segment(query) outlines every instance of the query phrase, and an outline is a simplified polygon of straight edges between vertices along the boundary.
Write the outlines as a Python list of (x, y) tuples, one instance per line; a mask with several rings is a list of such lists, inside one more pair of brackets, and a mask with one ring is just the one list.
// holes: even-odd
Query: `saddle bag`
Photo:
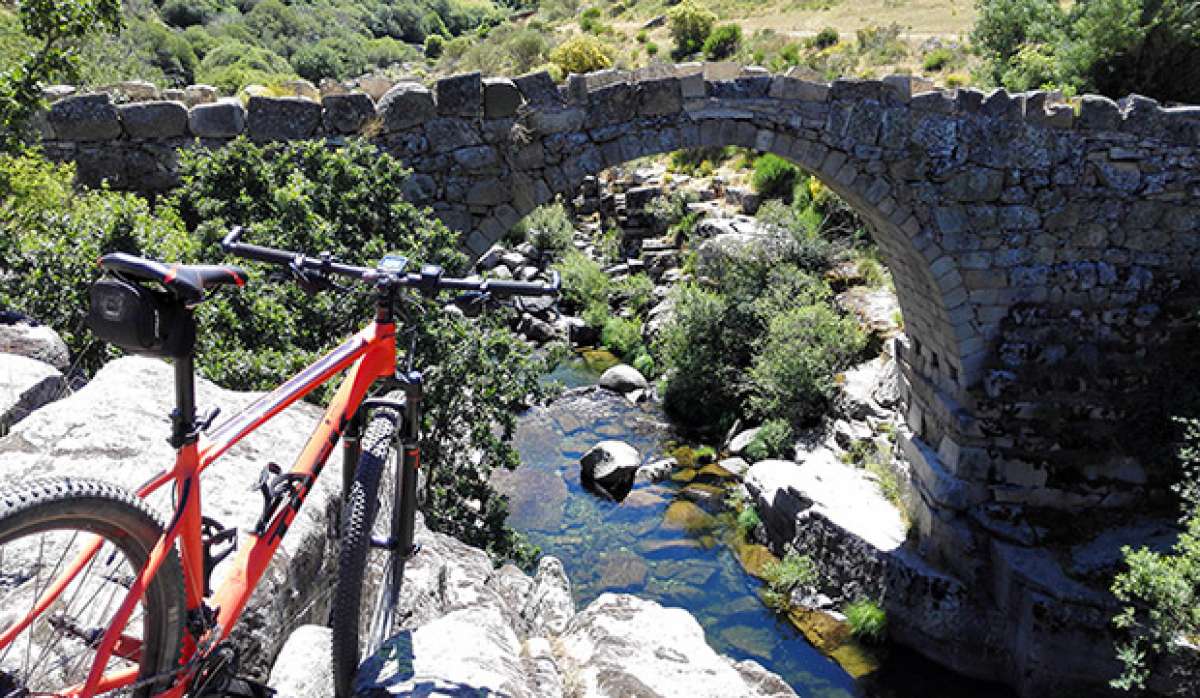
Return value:
[(193, 352), (195, 341), (195, 321), (192, 313), (167, 292), (155, 290), (117, 275), (107, 274), (92, 284), (90, 291), (90, 303), (86, 324), (97, 337), (132, 353), (175, 358), (186, 356)]

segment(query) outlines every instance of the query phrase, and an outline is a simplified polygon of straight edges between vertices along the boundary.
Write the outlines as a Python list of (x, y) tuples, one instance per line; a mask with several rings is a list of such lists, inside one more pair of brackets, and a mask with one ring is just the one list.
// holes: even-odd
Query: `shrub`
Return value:
[(648, 378), (653, 378), (657, 373), (657, 366), (652, 357), (647, 353), (644, 352), (634, 357), (631, 366)]
[(753, 505), (748, 504), (738, 512), (736, 519), (736, 526), (739, 537), (746, 539), (762, 521)]
[(557, 258), (573, 248), (574, 225), (564, 205), (560, 201), (542, 206), (529, 213), (516, 227), (517, 233), (529, 242), (541, 253)]
[(945, 47), (939, 47), (924, 56), (923, 63), (923, 69), (930, 72), (939, 71), (948, 66), (955, 58), (953, 51)]
[(811, 43), (812, 47), (819, 49), (825, 49), (835, 45), (840, 41), (840, 36), (837, 30), (831, 27), (824, 27), (812, 38)]
[(332, 47), (322, 44), (301, 47), (291, 58), (291, 64), (298, 75), (314, 83), (318, 83), (322, 78), (343, 76), (345, 70), (341, 57)]
[[(607, 320), (608, 300), (611, 281), (600, 265), (579, 251), (571, 250), (554, 266), (560, 273), (562, 281), (562, 303), (565, 309), (572, 312), (581, 312), (592, 307), (594, 315), (596, 306), (603, 307), (603, 320)], [(594, 324), (602, 327), (602, 321)]]
[(206, 3), (183, 0), (168, 0), (160, 9), (159, 13), (164, 22), (174, 27), (183, 28), (204, 24), (211, 19), (213, 8)]
[[(756, 216), (761, 225), (769, 231), (788, 238), (787, 259), (802, 269), (813, 271), (823, 270), (831, 264), (834, 254), (833, 244), (822, 235), (821, 226), (824, 218), (811, 207), (803, 208), (789, 207), (774, 199), (762, 204)], [(799, 185), (794, 189), (807, 192), (807, 188)]]
[(676, 190), (664, 195), (657, 196), (647, 204), (645, 211), (655, 223), (655, 228), (660, 231), (664, 231), (684, 219), (688, 214), (688, 204), (694, 202), (697, 197), (692, 191)]
[(582, 35), (568, 40), (557, 47), (550, 53), (550, 61), (554, 64), (565, 74), (581, 74), (605, 69), (612, 66), (612, 52), (610, 48), (597, 38), (587, 35)]
[(642, 322), (637, 319), (629, 319), (618, 317), (610, 317), (602, 329), (601, 340), (604, 346), (621, 357), (633, 357), (642, 347)]
[(766, 336), (760, 343), (749, 373), (751, 382), (750, 409), (759, 416), (781, 418), (795, 425), (820, 417), (835, 389), (834, 378), (837, 372), (851, 364), (866, 347), (866, 336), (853, 319), (842, 316), (825, 304), (815, 304), (788, 308), (771, 318)]
[(745, 451), (750, 460), (755, 462), (772, 458), (786, 458), (792, 456), (793, 446), (793, 435), (791, 427), (785, 420), (773, 419), (764, 423), (747, 446)]
[(798, 587), (805, 588), (811, 588), (815, 586), (819, 579), (816, 568), (809, 556), (788, 552), (782, 560), (767, 562), (762, 571), (764, 580), (772, 591), (782, 594), (786, 594)]
[(765, 198), (775, 198), (790, 197), (795, 183), (802, 174), (799, 169), (786, 160), (776, 155), (767, 153), (761, 156), (755, 160), (752, 181), (755, 191)]
[(664, 393), (664, 408), (683, 423), (695, 428), (714, 427), (719, 430), (724, 423), (733, 421), (740, 405), (740, 388), (746, 363), (739, 354), (749, 351), (743, 337), (735, 336), (729, 329), (729, 304), (724, 296), (694, 284), (683, 284), (673, 291), (674, 313), (655, 339), (655, 353), (669, 377)]
[(717, 18), (713, 12), (697, 5), (691, 0), (686, 0), (667, 11), (668, 27), (676, 48), (673, 55), (680, 58), (699, 52), (711, 32)]
[(652, 57), (657, 55), (659, 52), (659, 48), (657, 44), (653, 42), (648, 42), (645, 47), (647, 55)]
[(742, 36), (741, 26), (735, 24), (716, 27), (708, 36), (701, 47), (706, 59), (715, 61), (722, 60), (733, 56), (741, 46)]
[(442, 56), (445, 46), (446, 41), (444, 37), (438, 34), (432, 34), (427, 36), (424, 45), (424, 52), (426, 57), (432, 59), (437, 59)]
[(853, 635), (860, 639), (871, 642), (878, 642), (886, 638), (887, 621), (885, 611), (877, 604), (869, 599), (861, 598), (851, 603), (845, 610), (846, 620)]
[(634, 274), (618, 280), (612, 284), (610, 295), (614, 305), (627, 308), (639, 315), (649, 308), (654, 299), (654, 283), (646, 274)]
[(649, 36), (647, 30), (643, 29), (639, 30), (635, 37), (636, 41), (641, 44), (646, 44), (649, 40)]

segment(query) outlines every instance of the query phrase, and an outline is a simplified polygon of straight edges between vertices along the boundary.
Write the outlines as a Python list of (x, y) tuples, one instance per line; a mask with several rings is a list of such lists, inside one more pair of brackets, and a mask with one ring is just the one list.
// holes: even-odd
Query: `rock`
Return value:
[(885, 339), (896, 336), (903, 331), (898, 321), (901, 317), (900, 307), (895, 293), (886, 287), (880, 288), (855, 287), (836, 295), (837, 305), (845, 311), (856, 315), (862, 324), (870, 331)]
[(664, 514), (662, 527), (669, 530), (682, 530), (694, 533), (710, 530), (716, 525), (716, 519), (693, 502), (684, 500), (677, 500), (669, 506)]
[(853, 420), (864, 420), (868, 418), (885, 418), (890, 412), (875, 401), (874, 394), (884, 380), (888, 364), (892, 363), (891, 356), (881, 355), (872, 360), (851, 368), (839, 376), (839, 392), (836, 402), (838, 410), (846, 417)]
[(72, 141), (96, 141), (113, 140), (121, 137), (122, 129), (118, 112), (108, 93), (98, 93), (68, 97), (55, 102), (51, 105), (48, 116), (48, 120), (58, 139)]
[(246, 121), (246, 113), (241, 103), (234, 99), (214, 103), (197, 105), (189, 111), (189, 128), (192, 134), (204, 138), (232, 138), (238, 136), (245, 129)]
[(667, 479), (678, 465), (678, 460), (672, 457), (658, 460), (642, 466), (638, 470), (636, 476), (636, 480), (640, 482), (659, 482)]
[(48, 364), (64, 372), (70, 365), (69, 351), (64, 341), (51, 327), (41, 325), (35, 326), (22, 323), (0, 325), (0, 353), (13, 354), (26, 357)]
[(906, 538), (906, 527), (897, 509), (883, 497), (875, 483), (866, 477), (865, 472), (842, 463), (830, 450), (822, 448), (813, 452), (801, 466), (793, 461), (767, 460), (753, 464), (745, 478), (746, 487), (754, 498), (758, 512), (775, 540), (791, 541), (796, 534), (797, 528), (806, 518), (821, 517), (851, 535), (881, 550), (896, 550)]
[(184, 102), (189, 107), (216, 102), (219, 96), (218, 90), (214, 86), (203, 84), (193, 84), (184, 88)]
[(505, 252), (504, 248), (498, 245), (494, 245), (485, 252), (476, 262), (476, 268), (481, 271), (487, 271), (491, 270), (501, 263), (502, 256)]
[(348, 94), (349, 90), (344, 84), (332, 78), (327, 78), (320, 79), (319, 88), (320, 96), (323, 102), (324, 97)]
[(77, 91), (76, 87), (71, 85), (50, 85), (42, 89), (42, 95), (47, 101), (52, 103), (75, 94)]
[(317, 698), (335, 695), (334, 681), (330, 656), (331, 629), (323, 625), (303, 625), (290, 634), (271, 670), (267, 684), (282, 697), (297, 698)]
[(332, 134), (358, 134), (372, 117), (376, 114), (375, 105), (370, 96), (360, 92), (344, 94), (329, 94), (322, 98), (323, 114), (323, 121), (326, 131)]
[(520, 612), (522, 617), (529, 623), (530, 633), (559, 635), (576, 612), (571, 594), (571, 585), (561, 562), (553, 556), (545, 556), (541, 559), (526, 601)]
[(516, 115), (523, 100), (522, 95), (512, 80), (505, 78), (485, 78), (483, 82), (484, 115), (488, 119), (495, 119), (510, 118)]
[(608, 369), (602, 374), (598, 382), (601, 387), (620, 393), (628, 393), (635, 390), (646, 390), (649, 386), (644, 376), (634, 368), (626, 364), (619, 364)]
[(639, 555), (626, 551), (616, 551), (603, 557), (598, 567), (599, 580), (598, 587), (608, 589), (635, 588), (644, 585), (649, 571), (648, 567)]
[(733, 455), (738, 455), (743, 454), (745, 450), (753, 440), (760, 430), (760, 426), (755, 428), (745, 430), (735, 435), (729, 442), (725, 448)]
[(449, 116), (477, 117), (479, 113), (482, 99), (482, 80), (479, 71), (466, 74), (458, 75), (438, 80), (436, 84), (436, 96), (437, 110), (440, 115)]
[(642, 25), (642, 29), (656, 29), (667, 24), (667, 15), (659, 15), (649, 19)]
[(248, 106), (248, 134), (252, 139), (262, 141), (282, 141), (308, 138), (319, 133), (322, 120), (322, 105), (304, 97), (254, 97), (250, 98)]
[(123, 105), (118, 108), (124, 128), (128, 136), (133, 139), (156, 139), (180, 137), (187, 134), (188, 112), (184, 104), (172, 101), (161, 101), (159, 102), (145, 102)]
[(745, 673), (729, 660), (717, 654), (706, 642), (703, 630), (693, 617), (682, 609), (667, 608), (631, 595), (604, 593), (572, 620), (559, 640), (560, 666), (564, 674), (575, 679), (579, 695), (611, 698), (677, 696), (693, 698), (754, 698), (762, 696), (796, 696), (782, 681), (747, 680), (746, 675), (761, 676), (761, 666), (746, 661)]
[(160, 98), (159, 91), (155, 85), (147, 81), (133, 80), (117, 83), (104, 90), (117, 94), (124, 102), (143, 102), (156, 100)]
[(384, 129), (390, 132), (403, 130), (422, 124), (436, 115), (436, 109), (432, 93), (420, 83), (404, 82), (395, 85), (379, 100), (378, 111), (382, 118)]
[(748, 233), (725, 233), (703, 241), (697, 249), (698, 266), (702, 271), (713, 268), (727, 261), (745, 259), (769, 262), (782, 260), (793, 244), (790, 239), (782, 235), (777, 236)]
[[(77, 476), (106, 479), (132, 491), (174, 460), (174, 451), (167, 442), (169, 412), (174, 408), (173, 369), (164, 361), (130, 356), (108, 363), (79, 392), (40, 408), (15, 426), (0, 442), (0, 488), (7, 488), (35, 473), (40, 477)], [(272, 559), (231, 638), (241, 652), (243, 671), (264, 676), (286, 637), (281, 621), (325, 623), (329, 603), (322, 591), (332, 584), (336, 566), (336, 547), (328, 539), (328, 530), (340, 506), (341, 450), (336, 448), (302, 509), (292, 523), (278, 553)], [(298, 452), (321, 418), (321, 409), (300, 401), (237, 444), (232, 454), (208, 467), (201, 478), (206, 516), (244, 532), (252, 529), (262, 510), (261, 496), (252, 489), (262, 469), (285, 453)], [(221, 407), (223, 415), (232, 416), (261, 396), (257, 393), (241, 393), (224, 390), (203, 379), (197, 379), (197, 403), (204, 408)], [(148, 501), (168, 521), (174, 505), (168, 486), (150, 497)], [(215, 567), (213, 587), (220, 585), (232, 561), (227, 561)]]
[(554, 324), (538, 318), (530, 317), (524, 331), (527, 337), (534, 342), (543, 343), (551, 341), (558, 337), (558, 331)]
[(319, 102), (321, 98), (321, 93), (313, 83), (304, 79), (287, 80), (280, 84), (280, 88), (288, 93), (292, 96), (305, 98), (315, 102)]
[(749, 469), (750, 465), (743, 459), (739, 457), (731, 457), (720, 460), (718, 464), (721, 468), (728, 472), (736, 478), (742, 478)]
[(357, 83), (358, 88), (368, 95), (376, 102), (380, 102), (395, 83), (393, 80), (380, 76), (371, 76), (360, 78)]
[(6, 434), (11, 428), (35, 410), (61, 397), (65, 388), (65, 382), (61, 373), (54, 366), (23, 356), (0, 353), (0, 435)]
[(592, 481), (605, 486), (617, 485), (633, 478), (642, 461), (637, 449), (622, 441), (606, 440), (595, 445), (583, 455), (580, 462), (582, 478), (586, 481)]

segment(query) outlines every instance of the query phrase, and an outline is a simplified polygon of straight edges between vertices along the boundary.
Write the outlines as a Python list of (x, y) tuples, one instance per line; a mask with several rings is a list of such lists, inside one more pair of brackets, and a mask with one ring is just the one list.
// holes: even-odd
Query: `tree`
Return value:
[(693, 3), (692, 0), (686, 0), (667, 12), (669, 30), (676, 47), (674, 53), (677, 58), (685, 57), (700, 51), (712, 30), (717, 18), (714, 13)]
[(19, 4), (19, 16), (24, 34), (36, 40), (39, 45), (25, 60), (0, 73), (0, 151), (13, 152), (23, 147), (29, 122), (36, 110), (43, 106), (41, 91), (43, 84), (54, 78), (72, 81), (78, 69), (77, 56), (80, 43), (90, 34), (101, 31), (116, 32), (121, 26), (120, 0), (25, 0)]
[(714, 61), (727, 59), (734, 55), (741, 46), (742, 32), (739, 25), (724, 25), (714, 29), (705, 40), (702, 47), (703, 52), (706, 58)]
[(555, 48), (550, 55), (550, 60), (566, 74), (576, 73), (581, 74), (608, 68), (612, 66), (611, 50), (601, 40), (589, 35), (581, 35), (567, 41)]

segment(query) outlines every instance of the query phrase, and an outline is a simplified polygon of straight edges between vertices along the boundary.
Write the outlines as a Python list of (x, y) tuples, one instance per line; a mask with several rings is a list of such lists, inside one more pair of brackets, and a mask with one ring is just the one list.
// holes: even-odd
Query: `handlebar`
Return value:
[(288, 267), (296, 271), (314, 272), (320, 275), (337, 275), (377, 285), (412, 288), (430, 295), (442, 290), (476, 292), (500, 296), (558, 296), (561, 291), (561, 279), (558, 271), (552, 271), (550, 283), (492, 280), (475, 280), (442, 276), (442, 267), (434, 265), (423, 265), (419, 273), (407, 273), (402, 270), (393, 272), (382, 268), (368, 268), (336, 262), (329, 253), (322, 253), (314, 258), (301, 253), (244, 243), (240, 241), (244, 231), (243, 226), (234, 226), (221, 242), (221, 247), (226, 253), (249, 260)]

